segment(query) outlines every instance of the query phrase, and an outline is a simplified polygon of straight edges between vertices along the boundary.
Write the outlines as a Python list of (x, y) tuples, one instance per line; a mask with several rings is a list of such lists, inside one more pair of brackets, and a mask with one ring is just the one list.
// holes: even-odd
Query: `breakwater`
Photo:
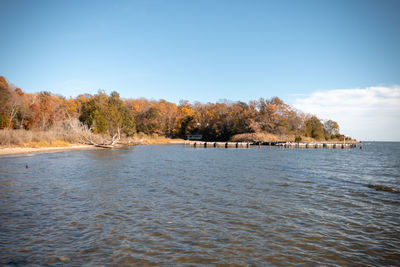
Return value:
[(247, 142), (211, 142), (197, 141), (195, 142), (189, 141), (184, 143), (186, 144), (184, 145), (189, 145), (192, 147), (198, 147), (209, 148), (213, 147), (217, 148), (250, 148), (251, 143)]
[(191, 146), (189, 147), (202, 148), (249, 148), (252, 146), (278, 146), (284, 148), (320, 148), (335, 149), (339, 148), (341, 149), (358, 148), (356, 147), (362, 148), (362, 144), (352, 143), (323, 143), (315, 142), (311, 143), (299, 142), (217, 142), (195, 141), (188, 141), (183, 144)]
[(279, 143), (275, 145), (277, 145), (286, 148), (325, 148), (332, 149), (337, 148), (344, 149), (353, 148), (357, 148), (357, 144), (355, 143), (298, 143), (287, 142), (283, 143)]

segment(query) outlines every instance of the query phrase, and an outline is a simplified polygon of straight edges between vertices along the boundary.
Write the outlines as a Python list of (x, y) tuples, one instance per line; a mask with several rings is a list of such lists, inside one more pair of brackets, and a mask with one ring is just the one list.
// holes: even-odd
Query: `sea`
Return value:
[(0, 266), (199, 266), (400, 266), (400, 142), (364, 142), (361, 149), (289, 149), (265, 146), (246, 148), (197, 148), (181, 145), (151, 145), (117, 149), (68, 151), (51, 153), (35, 153), (0, 157)]

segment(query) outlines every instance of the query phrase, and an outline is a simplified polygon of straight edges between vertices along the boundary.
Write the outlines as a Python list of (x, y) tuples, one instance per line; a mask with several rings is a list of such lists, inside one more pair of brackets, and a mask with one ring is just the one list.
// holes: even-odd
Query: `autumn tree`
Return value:
[(196, 128), (196, 112), (188, 101), (181, 101), (178, 107), (177, 106), (176, 123), (172, 133), (173, 137), (176, 137), (185, 138), (187, 134), (193, 133)]
[(3, 129), (8, 127), (9, 125), (10, 119), (6, 108), (7, 102), (10, 96), (10, 93), (8, 88), (8, 84), (6, 80), (3, 76), (0, 76), (0, 129)]
[(319, 118), (301, 112), (286, 104), (278, 97), (267, 99), (262, 98), (247, 103), (224, 100), (216, 103), (197, 103), (191, 104), (187, 101), (181, 101), (178, 105), (165, 100), (131, 99), (121, 99), (117, 92), (113, 92), (109, 95), (102, 91), (94, 95), (82, 94), (75, 98), (67, 98), (45, 91), (38, 93), (25, 93), (20, 89), (8, 82), (4, 77), (0, 76), (0, 128), (28, 129), (39, 128), (45, 130), (57, 125), (66, 123), (78, 118), (95, 133), (114, 136), (122, 133), (128, 136), (135, 134), (136, 130), (150, 135), (155, 134), (174, 138), (178, 137), (183, 138), (188, 134), (202, 134), (205, 140), (217, 140), (226, 141), (236, 134), (251, 133), (268, 133), (281, 136), (288, 135), (299, 137), (303, 135), (317, 139), (340, 139), (344, 137), (339, 133), (339, 125), (330, 119), (322, 124)]
[(339, 126), (337, 122), (331, 120), (327, 120), (326, 122), (325, 120), (323, 127), (324, 127), (324, 131), (326, 139), (332, 139), (336, 137), (339, 133)]
[(61, 96), (54, 95), (47, 91), (43, 91), (38, 94), (37, 104), (39, 107), (39, 121), (41, 129), (46, 129), (52, 126), (55, 122), (62, 121), (66, 120), (64, 101), (65, 99)]
[(106, 133), (112, 136), (116, 134), (120, 134), (121, 131), (129, 136), (135, 134), (135, 126), (133, 117), (131, 112), (124, 104), (117, 92), (112, 92), (110, 97), (100, 90), (97, 95), (94, 96), (87, 101), (82, 103), (80, 121), (84, 123), (96, 133)]
[(120, 98), (119, 94), (115, 91), (111, 93), (108, 102), (108, 115), (106, 116), (108, 121), (108, 128), (111, 133), (120, 133), (120, 130), (128, 136), (132, 136), (136, 131), (134, 119), (131, 112)]
[(315, 116), (313, 116), (305, 122), (305, 136), (307, 137), (311, 137), (316, 139), (321, 140), (324, 138), (324, 130), (323, 125), (319, 119)]
[(13, 123), (20, 108), (22, 102), (20, 92), (23, 92), (19, 88), (13, 89), (12, 87), (3, 76), (0, 76), (0, 128), (12, 128), (14, 124)]

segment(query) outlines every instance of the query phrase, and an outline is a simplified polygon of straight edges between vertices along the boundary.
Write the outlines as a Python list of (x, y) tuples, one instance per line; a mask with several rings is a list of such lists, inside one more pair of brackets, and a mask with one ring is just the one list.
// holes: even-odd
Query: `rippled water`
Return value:
[(400, 189), (400, 143), (368, 143), (361, 149), (285, 149), (264, 147), (247, 149), (192, 148), (181, 146), (138, 146), (131, 149), (113, 150), (91, 150), (4, 157), (0, 157), (0, 265), (6, 265), (190, 265), (204, 264), (263, 265), (389, 265), (398, 266), (400, 262), (400, 194), (376, 190), (367, 186), (371, 184)]

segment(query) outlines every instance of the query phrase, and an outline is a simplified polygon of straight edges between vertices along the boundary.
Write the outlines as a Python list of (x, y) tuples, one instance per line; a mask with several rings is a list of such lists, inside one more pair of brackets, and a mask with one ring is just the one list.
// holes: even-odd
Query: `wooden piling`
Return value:
[[(339, 149), (337, 148), (346, 149), (353, 148), (357, 148), (357, 144), (351, 143), (302, 143), (298, 142), (294, 143), (290, 142), (264, 142), (266, 143), (257, 142), (252, 144), (261, 147), (261, 145), (272, 146), (272, 145), (277, 146), (283, 149), (289, 148), (311, 148), (320, 149), (324, 148), (329, 149), (334, 148)], [(191, 147), (200, 148), (200, 147), (207, 148), (250, 148), (251, 144), (247, 142), (216, 142), (194, 141), (184, 142), (185, 147), (187, 144)], [(362, 148), (362, 146), (360, 143), (359, 147)]]

